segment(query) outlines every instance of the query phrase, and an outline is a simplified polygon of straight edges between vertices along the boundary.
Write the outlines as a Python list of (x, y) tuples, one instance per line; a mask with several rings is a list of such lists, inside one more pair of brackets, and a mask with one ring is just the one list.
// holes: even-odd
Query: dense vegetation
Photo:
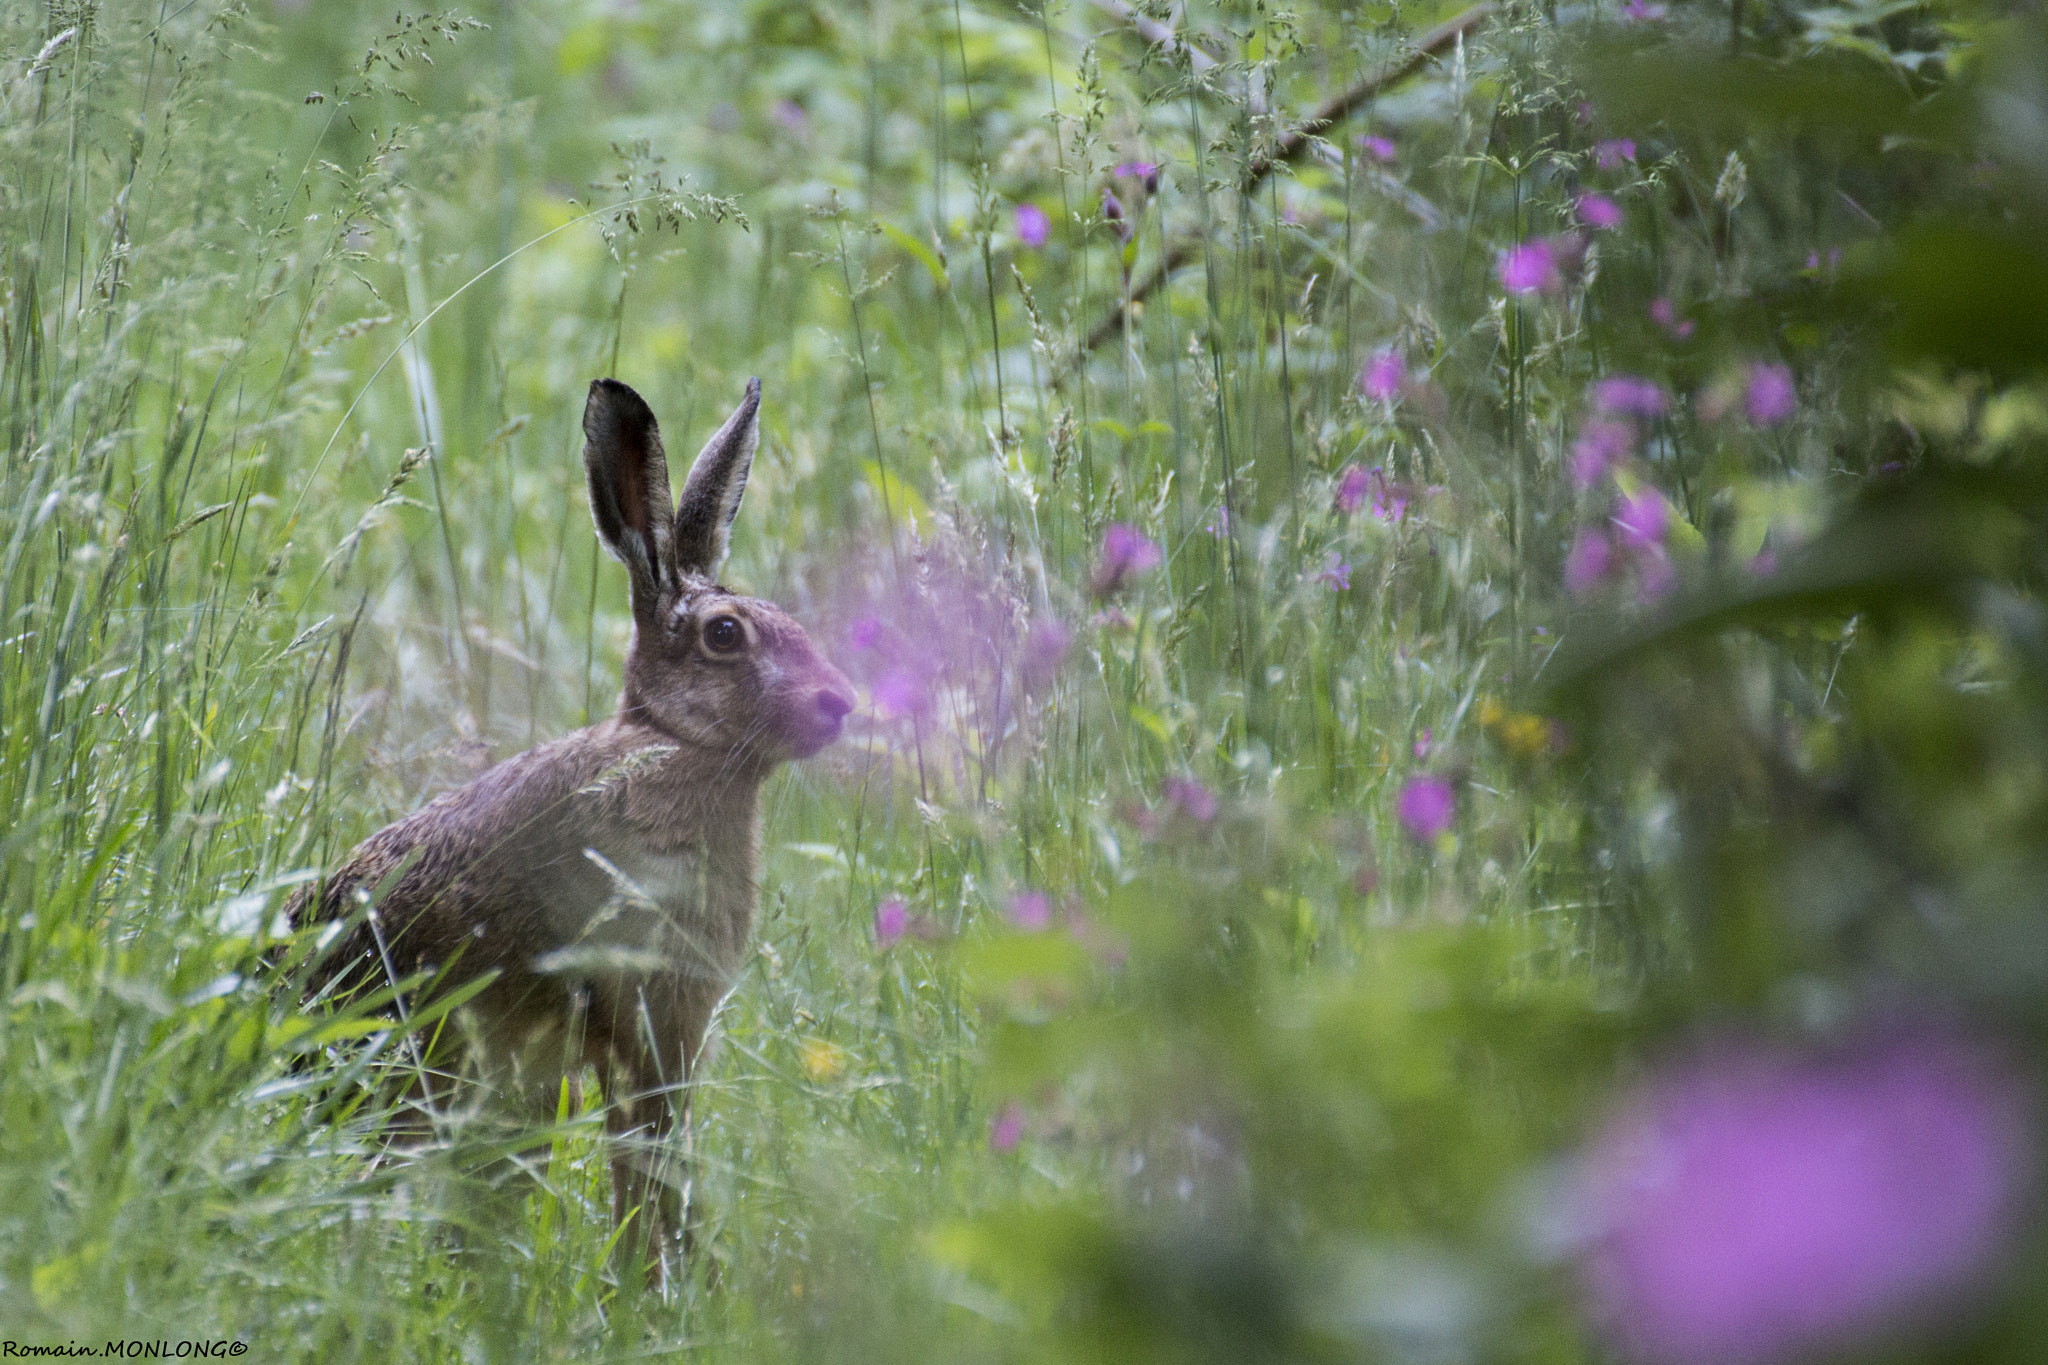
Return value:
[[(2048, 25), (2031, 2), (1354, 5), (568, 0), (416, 15), (334, 0), (0, 1), (0, 1337), (21, 1344), (239, 1340), (256, 1360), (556, 1358), (1532, 1361), (2034, 1360), (2048, 1287), (2035, 1223), (2048, 926)], [(696, 1082), (703, 1239), (691, 1282), (666, 1300), (615, 1273), (597, 1088), (566, 1089), (554, 1128), (516, 1134), (451, 1094), (422, 1153), (385, 1151), (414, 1046), (374, 1012), (305, 1010), (279, 982), (312, 946), (277, 922), (285, 897), (370, 831), (504, 756), (609, 712), (628, 624), (622, 571), (597, 555), (577, 457), (584, 386), (605, 373), (639, 387), (683, 452), (761, 375), (765, 433), (726, 581), (785, 604), (862, 687), (851, 738), (770, 786), (760, 943)]]

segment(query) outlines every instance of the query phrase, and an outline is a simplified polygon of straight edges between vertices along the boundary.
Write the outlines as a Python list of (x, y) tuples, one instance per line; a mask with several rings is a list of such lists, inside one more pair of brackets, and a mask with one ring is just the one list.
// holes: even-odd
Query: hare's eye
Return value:
[(714, 655), (728, 655), (739, 651), (745, 643), (745, 631), (738, 619), (730, 615), (721, 615), (711, 618), (703, 627), (702, 638), (705, 649)]

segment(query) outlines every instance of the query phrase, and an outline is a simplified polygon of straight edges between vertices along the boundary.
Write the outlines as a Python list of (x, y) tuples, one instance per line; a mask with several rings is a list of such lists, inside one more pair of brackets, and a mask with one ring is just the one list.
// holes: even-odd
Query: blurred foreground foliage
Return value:
[[(1316, 136), (1288, 141), (1303, 113), (1400, 65), (1449, 10), (1375, 5), (500, 4), (396, 18), (350, 4), (0, 5), (0, 238), (6, 451), (0, 482), (0, 1326), (22, 1343), (229, 1337), (304, 1359), (623, 1357), (1478, 1361), (2033, 1360), (2048, 1275), (2032, 1207), (2048, 977), (2048, 469), (2048, 32), (2035, 5), (1498, 4)], [(730, 576), (789, 605), (865, 688), (864, 728), (838, 755), (772, 789), (760, 948), (696, 1086), (708, 1221), (698, 1277), (668, 1302), (614, 1278), (594, 1087), (537, 1134), (449, 1098), (422, 1153), (385, 1150), (411, 1054), (376, 1015), (310, 1015), (268, 988), (282, 894), (383, 822), (518, 749), (606, 711), (627, 614), (583, 514), (574, 413), (600, 372), (646, 391), (680, 450), (759, 372), (768, 427)], [(1798, 1292), (1795, 1313), (1735, 1273), (1746, 1262)], [(1727, 1216), (1661, 1223), (1686, 1197)]]

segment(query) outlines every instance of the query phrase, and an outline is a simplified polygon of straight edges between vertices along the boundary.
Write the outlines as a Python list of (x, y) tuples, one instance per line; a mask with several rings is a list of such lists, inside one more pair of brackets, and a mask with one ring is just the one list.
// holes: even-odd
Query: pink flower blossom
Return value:
[(1790, 368), (1782, 363), (1754, 362), (1749, 368), (1744, 397), (1745, 414), (1752, 425), (1765, 427), (1777, 425), (1789, 419), (1797, 409), (1796, 387)]
[(1129, 577), (1150, 571), (1163, 561), (1160, 547), (1135, 527), (1126, 523), (1112, 523), (1105, 530), (1095, 571), (1092, 577), (1092, 585), (1097, 597), (1106, 597), (1122, 586)]
[(992, 1119), (988, 1141), (991, 1149), (998, 1152), (1008, 1152), (1014, 1150), (1020, 1142), (1025, 1123), (1025, 1113), (1022, 1106), (1012, 1100)]
[(909, 927), (910, 917), (905, 901), (892, 897), (881, 902), (874, 911), (873, 931), (877, 944), (887, 948), (902, 938)]
[(1386, 521), (1399, 521), (1404, 517), (1409, 501), (1409, 489), (1405, 486), (1387, 478), (1381, 468), (1375, 467), (1372, 473), (1371, 513), (1377, 518)]
[(1034, 621), (1027, 632), (1023, 644), (1023, 675), (1028, 685), (1040, 685), (1055, 676), (1071, 642), (1071, 632), (1058, 620), (1047, 617)]
[(1624, 495), (1618, 504), (1613, 519), (1620, 543), (1626, 548), (1639, 549), (1661, 546), (1673, 523), (1673, 508), (1656, 490), (1646, 489), (1635, 493)]
[(1604, 170), (1618, 170), (1625, 162), (1634, 162), (1636, 155), (1636, 145), (1631, 138), (1602, 140), (1593, 145), (1597, 168)]
[(1399, 351), (1390, 347), (1376, 351), (1360, 372), (1359, 387), (1364, 397), (1372, 401), (1390, 401), (1399, 398), (1405, 378), (1405, 367)]
[(1425, 726), (1414, 741), (1412, 747), (1413, 754), (1418, 759), (1426, 757), (1432, 747), (1433, 739), (1432, 730)]
[(1035, 249), (1043, 247), (1048, 239), (1050, 223), (1047, 213), (1036, 204), (1025, 202), (1016, 205), (1014, 216), (1015, 232), (1020, 243), (1027, 247)]
[(1157, 163), (1145, 161), (1129, 161), (1118, 164), (1114, 169), (1113, 174), (1119, 177), (1127, 177), (1141, 182), (1147, 195), (1156, 193), (1159, 185), (1160, 168)]
[(1831, 1358), (1963, 1299), (1985, 1282), (2014, 1233), (2032, 1148), (2023, 1100), (1987, 1053), (1942, 1025), (1879, 1037), (1833, 1052), (1800, 1052), (1733, 1042), (1664, 1070), (1627, 1098), (1584, 1153), (1578, 1211), (1591, 1243), (1582, 1268), (1594, 1316), (1628, 1356), (1651, 1365), (1762, 1365), (1788, 1359)]
[(1362, 467), (1355, 464), (1346, 467), (1338, 478), (1333, 497), (1333, 507), (1339, 512), (1346, 515), (1355, 514), (1364, 504), (1372, 476)]
[(1218, 809), (1217, 797), (1194, 778), (1175, 776), (1166, 778), (1162, 783), (1162, 795), (1167, 805), (1176, 808), (1196, 822), (1205, 824), (1216, 817)]
[(1013, 896), (1008, 905), (1006, 914), (1011, 923), (1021, 929), (1031, 932), (1043, 931), (1051, 925), (1051, 907), (1049, 899), (1043, 892), (1029, 891)]
[(1582, 529), (1576, 535), (1566, 555), (1563, 572), (1563, 581), (1568, 592), (1575, 596), (1583, 596), (1599, 586), (1608, 576), (1612, 566), (1613, 556), (1611, 544), (1605, 536), (1597, 531)]
[(1358, 147), (1376, 160), (1383, 162), (1391, 162), (1396, 158), (1397, 150), (1394, 143), (1389, 139), (1380, 135), (1362, 135), (1355, 141)]
[(1658, 297), (1649, 305), (1648, 314), (1653, 321), (1675, 339), (1682, 341), (1691, 337), (1696, 329), (1694, 321), (1678, 319), (1674, 305), (1668, 298)]
[(802, 105), (792, 100), (785, 98), (776, 101), (771, 110), (771, 115), (777, 124), (793, 133), (800, 133), (805, 130), (808, 124), (808, 116)]
[(1328, 556), (1323, 567), (1315, 575), (1315, 580), (1335, 591), (1349, 591), (1350, 585), (1351, 565), (1343, 561), (1339, 555), (1333, 551)]
[(1511, 294), (1550, 293), (1562, 289), (1562, 279), (1555, 250), (1548, 241), (1536, 240), (1523, 243), (1501, 252), (1497, 260), (1497, 274), (1503, 287)]
[(1576, 216), (1589, 227), (1600, 230), (1617, 228), (1623, 221), (1623, 211), (1613, 199), (1597, 193), (1587, 193), (1579, 196), (1575, 203)]
[(1574, 483), (1582, 489), (1592, 486), (1610, 470), (1627, 459), (1632, 450), (1636, 434), (1631, 422), (1607, 418), (1596, 418), (1586, 422), (1573, 445), (1570, 458), (1570, 470)]
[(1419, 774), (1408, 779), (1397, 795), (1395, 809), (1396, 818), (1410, 836), (1422, 842), (1433, 840), (1450, 828), (1456, 813), (1456, 794), (1448, 780), (1437, 775)]
[(1635, 375), (1617, 374), (1596, 381), (1590, 389), (1592, 405), (1601, 412), (1626, 414), (1651, 419), (1663, 417), (1671, 411), (1671, 396), (1669, 391), (1655, 381)]

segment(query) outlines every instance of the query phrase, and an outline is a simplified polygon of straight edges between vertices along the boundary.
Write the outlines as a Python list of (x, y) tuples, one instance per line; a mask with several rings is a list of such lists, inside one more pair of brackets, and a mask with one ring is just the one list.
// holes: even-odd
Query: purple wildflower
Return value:
[(1620, 543), (1627, 548), (1642, 549), (1661, 546), (1672, 525), (1674, 509), (1656, 490), (1645, 490), (1624, 495), (1617, 506), (1613, 520), (1617, 530)]
[(1797, 409), (1797, 394), (1792, 372), (1787, 365), (1773, 362), (1755, 362), (1749, 368), (1744, 398), (1745, 412), (1751, 424), (1760, 427), (1777, 425), (1789, 419)]
[(1591, 124), (1594, 120), (1596, 113), (1593, 105), (1588, 101), (1581, 100), (1574, 106), (1574, 119), (1582, 126)]
[(1159, 185), (1160, 168), (1157, 163), (1146, 161), (1128, 161), (1117, 165), (1112, 173), (1119, 177), (1127, 177), (1141, 182), (1147, 195), (1156, 193)]
[(1216, 816), (1218, 809), (1217, 797), (1201, 783), (1193, 778), (1175, 776), (1164, 779), (1161, 790), (1165, 803), (1176, 808), (1198, 823), (1207, 823)]
[(775, 122), (790, 133), (802, 133), (808, 125), (808, 116), (802, 105), (791, 99), (784, 98), (776, 101), (771, 110), (771, 115)]
[(885, 717), (898, 718), (920, 714), (927, 709), (930, 699), (926, 681), (918, 671), (905, 667), (896, 667), (882, 674), (872, 685), (871, 694), (875, 704)]
[(1674, 306), (1668, 298), (1658, 297), (1649, 305), (1648, 314), (1653, 321), (1675, 339), (1682, 341), (1688, 339), (1695, 331), (1696, 325), (1692, 320), (1679, 320)]
[(1205, 527), (1212, 536), (1221, 539), (1229, 536), (1230, 526), (1230, 516), (1228, 507), (1219, 505)]
[(1374, 516), (1384, 521), (1397, 521), (1403, 519), (1409, 500), (1409, 488), (1386, 477), (1382, 468), (1376, 466), (1371, 472), (1371, 511)]
[(1433, 734), (1431, 728), (1425, 727), (1419, 734), (1412, 746), (1413, 755), (1419, 759), (1427, 756), (1433, 745)]
[(1612, 198), (1596, 193), (1587, 193), (1579, 196), (1575, 203), (1576, 213), (1580, 221), (1597, 230), (1606, 230), (1618, 227), (1623, 222), (1623, 213), (1620, 207)]
[(1017, 894), (1009, 902), (1006, 914), (1011, 923), (1021, 929), (1031, 932), (1043, 931), (1051, 925), (1051, 903), (1043, 892), (1030, 891)]
[(1017, 1147), (1021, 1139), (1025, 1121), (1023, 1106), (1011, 1100), (992, 1121), (988, 1141), (991, 1149), (998, 1152), (1009, 1152)]
[(1359, 136), (1356, 140), (1357, 147), (1376, 160), (1383, 162), (1391, 162), (1396, 158), (1397, 150), (1394, 143), (1385, 136), (1373, 134)]
[(1128, 243), (1133, 237), (1135, 230), (1127, 219), (1122, 203), (1112, 190), (1105, 186), (1101, 193), (1102, 217), (1114, 225), (1121, 240)]
[(1524, 294), (1556, 291), (1563, 285), (1554, 248), (1546, 241), (1537, 240), (1523, 243), (1500, 253), (1497, 262), (1497, 273), (1503, 287), (1511, 294)]
[(1573, 445), (1570, 458), (1570, 471), (1575, 484), (1582, 489), (1592, 486), (1611, 469), (1624, 461), (1632, 450), (1636, 433), (1630, 422), (1608, 418), (1596, 418), (1586, 422)]
[(1656, 544), (1640, 548), (1635, 560), (1637, 583), (1636, 599), (1640, 605), (1646, 606), (1660, 600), (1668, 594), (1676, 582), (1676, 569), (1664, 545)]
[(1364, 504), (1371, 478), (1367, 471), (1361, 466), (1354, 464), (1346, 467), (1337, 480), (1333, 500), (1334, 509), (1345, 515), (1355, 514)]
[(1833, 1054), (1803, 1054), (1734, 1043), (1666, 1070), (1633, 1095), (1589, 1146), (1581, 1195), (1594, 1240), (1583, 1270), (1595, 1314), (1628, 1355), (1654, 1365), (1758, 1365), (1791, 1357), (1831, 1354), (1963, 1298), (1985, 1280), (2012, 1234), (2031, 1146), (2022, 1102), (1994, 1062), (1953, 1031), (1938, 1027), (1879, 1038)]
[(1643, 377), (1625, 374), (1612, 375), (1595, 382), (1590, 391), (1591, 402), (1597, 410), (1608, 413), (1621, 413), (1651, 419), (1667, 416), (1671, 407), (1671, 395), (1660, 383)]
[(1023, 671), (1027, 682), (1039, 683), (1051, 678), (1057, 671), (1071, 643), (1071, 631), (1057, 619), (1043, 618), (1033, 622), (1026, 635), (1023, 645)]
[(1619, 169), (1625, 162), (1633, 162), (1636, 157), (1636, 145), (1632, 139), (1621, 138), (1599, 141), (1593, 146), (1598, 169), (1607, 170)]
[(1097, 597), (1106, 597), (1121, 587), (1128, 578), (1157, 567), (1163, 558), (1160, 547), (1135, 527), (1125, 523), (1113, 523), (1105, 529), (1097, 566), (1091, 580)]
[(1424, 843), (1434, 839), (1449, 829), (1455, 817), (1456, 809), (1455, 793), (1448, 779), (1430, 774), (1419, 774), (1408, 779), (1397, 795), (1395, 809), (1396, 818), (1411, 837)]
[(874, 911), (873, 930), (877, 945), (887, 947), (901, 939), (909, 927), (910, 917), (905, 901), (892, 897), (881, 902)]
[(1323, 567), (1314, 576), (1316, 581), (1325, 585), (1333, 591), (1348, 591), (1350, 587), (1351, 565), (1341, 559), (1337, 552), (1333, 551), (1328, 556)]
[(1405, 377), (1405, 368), (1399, 351), (1389, 346), (1375, 352), (1360, 372), (1359, 387), (1364, 397), (1372, 401), (1390, 401), (1399, 397)]
[(1612, 566), (1613, 555), (1611, 545), (1605, 535), (1593, 530), (1582, 529), (1578, 532), (1566, 554), (1563, 571), (1564, 586), (1573, 596), (1583, 596), (1599, 586), (1607, 577)]
[(1050, 223), (1047, 213), (1036, 204), (1025, 202), (1016, 206), (1014, 216), (1015, 233), (1018, 239), (1024, 246), (1035, 249), (1043, 247), (1048, 239)]

